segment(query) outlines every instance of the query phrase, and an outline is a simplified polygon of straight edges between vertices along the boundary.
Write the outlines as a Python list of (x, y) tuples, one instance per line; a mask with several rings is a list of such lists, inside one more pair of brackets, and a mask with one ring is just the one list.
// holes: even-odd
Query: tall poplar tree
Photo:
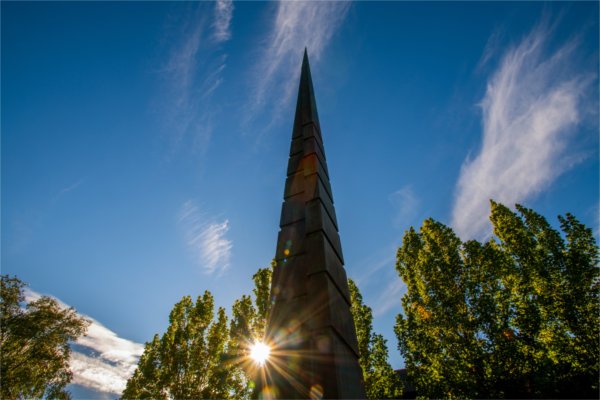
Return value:
[(227, 399), (231, 398), (240, 399), (252, 398), (253, 392), (253, 382), (247, 375), (243, 367), (243, 361), (248, 361), (248, 345), (263, 338), (267, 315), (269, 308), (269, 297), (272, 268), (261, 268), (254, 275), (254, 300), (249, 295), (244, 295), (233, 304), (231, 321), (229, 323), (223, 308), (219, 308), (215, 316), (213, 296), (207, 291), (194, 302), (188, 295), (175, 305), (169, 316), (169, 326), (166, 333), (161, 336), (155, 335), (152, 341), (147, 343), (133, 376), (129, 379), (122, 395), (122, 399)]
[(273, 262), (270, 267), (259, 269), (252, 277), (254, 284), (253, 292), (254, 296), (244, 295), (239, 299), (235, 301), (232, 307), (232, 317), (230, 325), (230, 340), (228, 351), (232, 366), (231, 370), (234, 377), (236, 397), (248, 399), (256, 396), (254, 379), (258, 377), (253, 375), (258, 372), (249, 359), (250, 348), (255, 343), (264, 341), (267, 320), (270, 307), (270, 291), (273, 266)]
[(207, 291), (194, 302), (190, 296), (185, 296), (174, 307), (169, 316), (170, 325), (162, 337), (155, 335), (152, 341), (147, 343), (134, 375), (129, 379), (122, 399), (226, 399), (234, 397), (234, 380), (227, 361), (226, 348), (228, 341), (227, 317), (223, 308), (218, 309), (216, 316), (214, 314), (214, 300), (211, 293)]
[[(273, 265), (259, 269), (252, 277), (254, 284), (253, 295), (244, 295), (233, 303), (229, 325), (223, 309), (219, 309), (215, 318), (213, 298), (208, 291), (194, 303), (189, 296), (184, 297), (171, 311), (169, 328), (163, 336), (155, 335), (152, 341), (147, 343), (136, 370), (128, 382), (122, 399), (179, 399), (226, 398), (247, 399), (256, 397), (255, 384), (257, 369), (249, 357), (250, 349), (253, 344), (264, 339), (267, 320), (271, 305), (270, 294)], [(401, 395), (401, 383), (388, 362), (388, 351), (385, 339), (372, 331), (372, 310), (363, 303), (361, 294), (355, 284), (350, 280), (352, 310), (358, 334), (360, 358), (369, 398), (395, 398)]]
[(424, 222), (419, 232), (411, 228), (405, 235), (397, 256), (397, 269), (408, 288), (402, 299), (404, 313), (398, 315), (395, 330), (399, 340), (399, 348), (405, 359), (409, 377), (415, 384), (420, 395), (435, 397), (512, 398), (567, 397), (597, 397), (600, 355), (599, 334), (600, 318), (598, 313), (599, 287), (598, 249), (592, 232), (569, 214), (559, 218), (562, 234), (551, 227), (542, 216), (529, 209), (517, 205), (517, 214), (499, 203), (491, 202), (491, 219), (495, 237), (484, 243), (474, 241), (462, 242), (450, 228), (430, 219)]
[(352, 313), (357, 335), (359, 352), (359, 363), (363, 371), (363, 376), (365, 383), (366, 394), (369, 399), (392, 399), (401, 397), (402, 393), (402, 383), (399, 377), (388, 362), (388, 350), (385, 338), (380, 334), (374, 333), (372, 325), (373, 320), (372, 309), (368, 306), (364, 304), (362, 296), (356, 284), (349, 278), (348, 283), (351, 300), (351, 313)]

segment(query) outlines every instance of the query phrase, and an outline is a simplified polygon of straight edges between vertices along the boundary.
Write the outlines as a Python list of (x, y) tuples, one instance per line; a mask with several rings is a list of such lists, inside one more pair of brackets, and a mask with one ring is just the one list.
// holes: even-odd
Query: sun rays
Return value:
[(269, 358), (270, 352), (270, 346), (262, 342), (255, 342), (250, 349), (250, 358), (256, 362), (259, 366), (263, 366)]

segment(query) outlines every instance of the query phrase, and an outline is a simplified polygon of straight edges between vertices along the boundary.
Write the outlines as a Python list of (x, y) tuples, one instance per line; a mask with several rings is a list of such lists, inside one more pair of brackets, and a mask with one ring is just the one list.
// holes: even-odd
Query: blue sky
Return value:
[(95, 320), (89, 336), (74, 349), (75, 397), (115, 396), (132, 370), (143, 343), (166, 328), (169, 310), (182, 296), (213, 292), (217, 304), (228, 309), (236, 298), (251, 291), (251, 275), (260, 267), (267, 266), (274, 255), (303, 47), (308, 50), (348, 276), (356, 280), (375, 316), (375, 329), (387, 338), (393, 367), (403, 366), (392, 329), (404, 288), (394, 269), (395, 252), (405, 230), (430, 216), (451, 226), (464, 238), (489, 238), (488, 199), (535, 208), (556, 225), (556, 215), (571, 212), (598, 233), (599, 156), (598, 151), (598, 2), (423, 2), (293, 3), (220, 1), (195, 3), (81, 2), (1, 2), (2, 223), (2, 273), (14, 274), (31, 285), (30, 295), (50, 294)]

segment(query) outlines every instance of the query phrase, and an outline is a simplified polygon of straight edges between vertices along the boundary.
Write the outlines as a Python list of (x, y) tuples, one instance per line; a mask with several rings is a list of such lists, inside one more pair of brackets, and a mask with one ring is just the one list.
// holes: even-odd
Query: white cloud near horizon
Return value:
[[(551, 28), (542, 23), (526, 36), (521, 42), (507, 50), (502, 56), (498, 67), (488, 81), (486, 93), (481, 103), (483, 122), (482, 146), (477, 155), (464, 161), (457, 184), (452, 216), (452, 226), (463, 239), (486, 239), (490, 235), (491, 227), (488, 221), (490, 198), (510, 206), (530, 199), (549, 187), (556, 178), (580, 160), (582, 156), (569, 150), (569, 145), (576, 133), (576, 128), (582, 117), (582, 99), (593, 80), (589, 74), (574, 71), (571, 63), (577, 49), (577, 41), (573, 39), (552, 52), (547, 51)], [(486, 61), (491, 56), (485, 53)]]
[[(283, 107), (288, 104), (294, 94), (297, 87), (297, 80), (289, 77), (299, 76), (301, 62), (305, 46), (312, 63), (318, 61), (327, 46), (344, 21), (350, 7), (350, 2), (339, 2), (281, 1), (277, 3), (272, 27), (268, 35), (265, 48), (260, 57), (261, 62), (258, 66), (254, 78), (256, 82), (252, 104), (248, 114), (252, 116), (265, 107), (267, 102), (274, 107), (268, 107), (272, 117), (276, 119)], [(271, 96), (278, 100), (274, 103), (267, 98)]]
[(230, 240), (226, 238), (229, 228), (229, 221), (226, 219), (221, 222), (212, 221), (203, 217), (198, 207), (191, 199), (182, 204), (179, 220), (183, 227), (187, 245), (194, 254), (198, 264), (206, 274), (221, 273), (226, 270), (229, 266), (233, 244)]
[[(132, 376), (137, 366), (138, 361), (143, 351), (143, 344), (119, 337), (116, 333), (107, 328), (96, 320), (84, 314), (78, 314), (90, 321), (86, 336), (82, 336), (76, 341), (71, 353), (70, 366), (73, 373), (73, 379), (71, 383), (101, 392), (120, 395), (125, 388), (127, 380)], [(25, 301), (29, 302), (39, 299), (42, 295), (28, 288), (24, 288)], [(56, 300), (62, 308), (67, 308), (71, 307), (53, 296), (49, 296)], [(89, 354), (84, 354), (83, 349), (88, 349)]]

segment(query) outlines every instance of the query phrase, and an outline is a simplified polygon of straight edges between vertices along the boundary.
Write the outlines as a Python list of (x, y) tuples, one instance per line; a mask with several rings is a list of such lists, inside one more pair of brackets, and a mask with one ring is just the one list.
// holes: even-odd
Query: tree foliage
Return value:
[(243, 367), (243, 360), (247, 359), (249, 343), (263, 337), (269, 305), (269, 296), (271, 277), (271, 268), (261, 268), (253, 277), (255, 298), (245, 295), (234, 302), (232, 309), (232, 318), (229, 324), (223, 308), (219, 308), (215, 317), (213, 296), (207, 291), (194, 302), (188, 295), (175, 305), (170, 314), (168, 331), (160, 337), (155, 335), (152, 341), (147, 343), (134, 374), (128, 381), (122, 399), (208, 399), (251, 398), (254, 386)]
[(418, 233), (412, 227), (405, 235), (397, 254), (397, 270), (407, 286), (407, 292), (402, 299), (404, 314), (398, 315), (395, 330), (399, 340), (399, 348), (405, 359), (409, 377), (415, 384), (420, 395), (435, 397), (465, 397), (484, 398), (597, 397), (600, 355), (598, 302), (599, 293), (598, 249), (592, 232), (569, 214), (559, 218), (562, 234), (551, 227), (543, 217), (531, 210), (517, 205), (517, 214), (501, 204), (491, 202), (491, 219), (495, 237), (484, 243), (473, 241), (462, 242), (451, 229), (431, 219), (425, 221)]
[(371, 308), (363, 303), (362, 295), (354, 282), (350, 278), (348, 282), (351, 300), (351, 310), (353, 317), (357, 335), (360, 358), (359, 362), (363, 372), (366, 394), (369, 399), (388, 399), (399, 398), (402, 394), (402, 383), (399, 377), (394, 371), (388, 362), (388, 351), (386, 341), (382, 335), (374, 333), (372, 325), (373, 317)]
[[(188, 295), (175, 305), (170, 315), (170, 326), (162, 337), (155, 335), (152, 341), (147, 343), (136, 370), (128, 382), (122, 399), (161, 399), (174, 398), (181, 399), (222, 398), (249, 399), (255, 397), (255, 382), (257, 370), (248, 357), (251, 345), (264, 339), (268, 315), (271, 305), (270, 293), (273, 265), (259, 269), (252, 277), (254, 283), (253, 296), (244, 295), (233, 303), (229, 326), (223, 309), (219, 309), (215, 321), (213, 298), (208, 291), (194, 303)], [(353, 311), (359, 341), (360, 361), (364, 374), (369, 398), (394, 398), (401, 395), (401, 382), (387, 361), (388, 351), (385, 338), (372, 332), (372, 310), (363, 303), (361, 294), (353, 282), (349, 281)]]
[(46, 296), (25, 304), (23, 289), (25, 284), (17, 278), (2, 274), (0, 292), (0, 369), (2, 376), (2, 383), (0, 387), (0, 397), (4, 399), (31, 398), (70, 398), (70, 393), (64, 389), (73, 377), (69, 368), (70, 350), (69, 343), (85, 333), (89, 322), (77, 314), (73, 308), (66, 309), (60, 306), (56, 300)]
[(232, 319), (230, 327), (230, 331), (233, 345), (238, 347), (241, 353), (246, 343), (263, 340), (265, 333), (267, 319), (270, 308), (270, 291), (273, 265), (269, 268), (260, 268), (252, 277), (254, 284), (253, 292), (254, 294), (254, 301), (250, 295), (244, 295), (239, 299), (235, 301), (232, 307)]
[(226, 399), (232, 397), (233, 377), (228, 368), (226, 353), (228, 338), (227, 319), (224, 308), (219, 308), (215, 319), (214, 310), (214, 300), (211, 293), (207, 291), (194, 302), (190, 296), (185, 296), (174, 307), (169, 316), (169, 327), (162, 337), (155, 335), (152, 341), (147, 343), (136, 370), (128, 381), (122, 399), (141, 399), (145, 398), (158, 399), (208, 399), (217, 398)]
[(235, 377), (235, 390), (237, 398), (249, 399), (255, 396), (254, 391), (255, 387), (253, 371), (256, 372), (249, 361), (248, 356), (252, 344), (264, 341), (267, 320), (270, 307), (270, 293), (273, 263), (270, 268), (260, 268), (252, 277), (254, 284), (254, 299), (248, 295), (244, 295), (239, 299), (235, 301), (232, 307), (232, 318), (230, 326), (230, 335), (229, 354), (232, 361), (232, 372)]

